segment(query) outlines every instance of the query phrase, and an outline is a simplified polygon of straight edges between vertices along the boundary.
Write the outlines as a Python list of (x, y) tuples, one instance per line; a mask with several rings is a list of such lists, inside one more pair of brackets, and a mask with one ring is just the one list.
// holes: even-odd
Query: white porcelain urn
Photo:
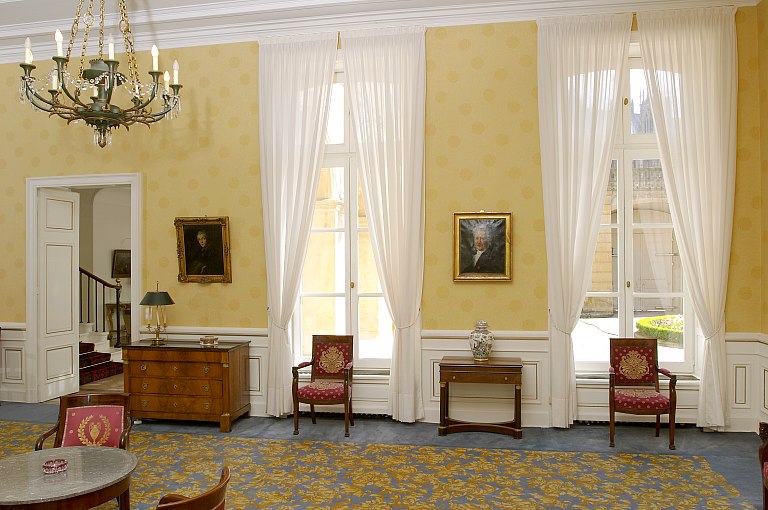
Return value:
[(481, 320), (476, 322), (475, 328), (469, 335), (470, 348), (475, 361), (479, 362), (488, 361), (494, 340), (494, 336), (492, 332), (488, 330), (488, 325), (486, 321)]

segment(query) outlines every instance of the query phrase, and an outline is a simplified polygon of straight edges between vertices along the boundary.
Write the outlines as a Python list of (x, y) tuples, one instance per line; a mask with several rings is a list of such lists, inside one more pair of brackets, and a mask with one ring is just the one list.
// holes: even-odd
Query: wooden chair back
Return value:
[(634, 387), (653, 386), (657, 392), (659, 388), (658, 375), (658, 357), (657, 340), (652, 338), (610, 338), (610, 364), (614, 371), (616, 386), (630, 386)]
[(129, 402), (130, 394), (121, 392), (93, 392), (91, 393), (76, 393), (60, 397), (59, 410), (57, 422), (53, 427), (38, 438), (35, 445), (35, 450), (41, 450), (47, 438), (55, 434), (53, 447), (80, 445), (87, 446), (111, 446), (129, 449), (129, 436), (132, 425), (130, 414)]
[(177, 494), (167, 494), (160, 499), (156, 510), (221, 510), (225, 508), (227, 486), (230, 480), (230, 470), (228, 466), (224, 466), (222, 469), (219, 483), (214, 487), (206, 492), (197, 496), (191, 497), (184, 496)]
[(325, 379), (340, 380), (344, 378), (344, 368), (353, 361), (353, 335), (313, 335), (312, 342), (312, 357), (313, 363), (311, 371), (311, 380)]

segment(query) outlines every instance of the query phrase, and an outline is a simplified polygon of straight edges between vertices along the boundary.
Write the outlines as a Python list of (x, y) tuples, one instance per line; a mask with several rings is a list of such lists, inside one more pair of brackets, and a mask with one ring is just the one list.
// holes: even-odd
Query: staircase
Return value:
[(121, 362), (112, 361), (112, 354), (109, 352), (99, 352), (103, 350), (109, 351), (109, 342), (106, 338), (106, 333), (94, 332), (92, 324), (81, 324), (80, 333), (81, 339), (79, 343), (79, 377), (80, 385), (94, 382), (123, 372), (123, 366)]
[(90, 383), (119, 374), (123, 373), (123, 364), (117, 362), (111, 361), (111, 354), (99, 352), (94, 350), (95, 344), (88, 342), (79, 342), (79, 384), (82, 385)]

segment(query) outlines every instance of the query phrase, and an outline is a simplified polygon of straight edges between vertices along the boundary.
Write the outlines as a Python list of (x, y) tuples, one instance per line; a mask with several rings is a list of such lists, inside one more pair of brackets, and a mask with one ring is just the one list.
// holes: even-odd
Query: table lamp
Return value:
[[(165, 332), (167, 323), (166, 322), (165, 306), (175, 304), (167, 291), (159, 291), (159, 282), (157, 282), (156, 291), (148, 291), (140, 302), (140, 305), (149, 307), (145, 310), (145, 318), (148, 331), (155, 334), (151, 342), (151, 346), (160, 346), (165, 345), (165, 340), (160, 337), (160, 332)], [(155, 324), (153, 325), (153, 319)]]

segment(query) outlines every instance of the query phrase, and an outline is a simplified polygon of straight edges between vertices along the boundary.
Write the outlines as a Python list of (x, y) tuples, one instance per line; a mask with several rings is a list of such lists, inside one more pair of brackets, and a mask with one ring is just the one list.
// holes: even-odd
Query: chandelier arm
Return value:
[[(132, 107), (125, 110), (126, 111), (137, 111), (142, 110), (148, 106), (155, 99), (158, 87), (157, 77), (154, 77), (154, 85), (152, 89), (151, 93), (145, 101), (141, 103), (137, 103)], [(152, 74), (156, 73), (158, 76), (162, 73), (153, 71), (149, 73)]]
[(62, 92), (74, 103), (84, 108), (88, 108), (88, 106), (79, 99), (79, 94), (74, 95), (70, 92), (65, 83), (61, 83), (60, 87)]
[(53, 102), (46, 99), (40, 95), (28, 86), (25, 86), (26, 96), (29, 101), (37, 108), (41, 110), (49, 113), (54, 111), (56, 104)]

